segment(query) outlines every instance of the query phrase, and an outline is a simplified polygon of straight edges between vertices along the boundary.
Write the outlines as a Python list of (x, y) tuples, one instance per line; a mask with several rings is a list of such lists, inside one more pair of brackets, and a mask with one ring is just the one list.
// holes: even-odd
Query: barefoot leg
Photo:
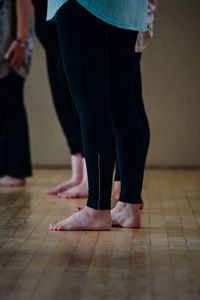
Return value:
[(88, 196), (88, 184), (87, 171), (86, 166), (85, 159), (82, 159), (82, 169), (83, 175), (82, 180), (80, 184), (73, 187), (69, 189), (58, 194), (59, 197), (63, 199), (70, 198), (87, 198)]
[(50, 189), (45, 190), (46, 194), (49, 195), (56, 195), (62, 192), (66, 191), (76, 185), (80, 184), (82, 180), (83, 175), (82, 164), (82, 155), (80, 154), (74, 154), (76, 155), (71, 155), (72, 171), (72, 178), (69, 180), (65, 182), (64, 182), (57, 186)]

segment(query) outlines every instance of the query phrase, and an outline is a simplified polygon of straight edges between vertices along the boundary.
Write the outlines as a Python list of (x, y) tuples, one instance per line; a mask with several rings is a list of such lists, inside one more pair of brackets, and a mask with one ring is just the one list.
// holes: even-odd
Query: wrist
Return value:
[(19, 45), (23, 48), (27, 48), (27, 42), (24, 42), (22, 39), (18, 38), (15, 40), (18, 44)]

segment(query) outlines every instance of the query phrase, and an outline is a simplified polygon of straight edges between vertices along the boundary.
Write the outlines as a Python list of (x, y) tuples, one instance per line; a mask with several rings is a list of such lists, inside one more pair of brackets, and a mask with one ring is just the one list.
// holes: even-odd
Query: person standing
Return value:
[[(143, 100), (142, 91), (141, 65), (141, 59), (143, 51), (145, 50), (150, 40), (153, 36), (153, 30), (154, 14), (157, 4), (157, 0), (148, 0), (147, 19), (147, 32), (138, 32), (137, 40), (135, 46), (136, 73), (136, 101), (137, 109), (141, 119), (146, 143), (146, 157), (148, 152), (150, 141), (150, 128)], [(116, 164), (115, 179), (112, 194), (113, 206), (119, 200), (121, 188), (120, 175), (119, 165), (118, 158)], [(140, 208), (143, 208), (144, 203), (142, 203)]]
[(33, 35), (31, 23), (32, 12), (31, 11), (31, 4), (30, 0), (0, 0), (0, 187), (8, 187), (24, 185), (26, 177), (32, 175), (29, 141), (26, 113), (23, 101), (24, 83), (29, 70), (30, 63), (33, 44), (32, 39)]
[(63, 198), (70, 197), (87, 197), (88, 191), (88, 182), (85, 161), (83, 152), (80, 122), (76, 109), (73, 103), (62, 64), (59, 46), (57, 27), (57, 22), (46, 22), (47, 0), (42, 1), (40, 0), (32, 0), (34, 8), (35, 24), (35, 32), (45, 52), (48, 74), (52, 97), (55, 109), (61, 126), (70, 150), (72, 170), (72, 176), (69, 180), (62, 183), (55, 187), (48, 189), (45, 191), (47, 195), (56, 195)]
[[(112, 224), (124, 227), (140, 227), (140, 219), (139, 206), (141, 202), (141, 193), (145, 163), (145, 138), (140, 118), (136, 106), (135, 91), (136, 73), (134, 47), (137, 37), (138, 31), (146, 31), (147, 0), (130, 0), (122, 5), (121, 1), (72, 0), (66, 1), (48, 0), (49, 11), (48, 19), (52, 18), (56, 12), (61, 53), (67, 80), (72, 97), (80, 118), (83, 143), (83, 150), (85, 155), (88, 175), (89, 193), (87, 204), (85, 208), (66, 219), (49, 227), (50, 230), (110, 230)], [(110, 203), (113, 171), (115, 162), (115, 153), (116, 145), (119, 153), (119, 164), (121, 180), (121, 189), (120, 198), (115, 208), (110, 212)]]

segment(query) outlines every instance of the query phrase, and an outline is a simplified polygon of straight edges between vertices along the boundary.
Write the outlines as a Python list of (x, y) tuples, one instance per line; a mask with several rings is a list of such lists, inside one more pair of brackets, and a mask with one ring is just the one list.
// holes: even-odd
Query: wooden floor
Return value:
[(63, 170), (36, 170), (33, 178), (29, 180), (26, 188), (5, 189), (0, 191), (0, 210), (1, 214), (0, 223), (0, 300), (12, 300), (32, 299), (49, 300), (110, 299), (161, 300), (166, 299), (195, 300), (200, 299), (200, 171), (146, 170), (145, 177), (143, 195), (145, 207), (142, 213), (142, 228), (138, 230), (114, 228), (109, 232), (48, 232), (48, 225), (73, 213), (76, 207), (84, 204), (85, 200), (60, 200), (55, 197), (44, 196), (43, 189), (52, 186), (64, 180), (71, 173)]

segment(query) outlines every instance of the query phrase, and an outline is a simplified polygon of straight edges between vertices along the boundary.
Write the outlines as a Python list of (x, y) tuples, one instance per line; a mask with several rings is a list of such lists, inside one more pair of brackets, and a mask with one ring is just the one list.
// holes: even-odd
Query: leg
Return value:
[[(121, 183), (121, 190), (119, 202), (116, 207), (112, 212), (114, 223), (116, 223), (116, 220), (119, 216), (119, 224), (126, 227), (139, 227), (139, 216), (138, 209), (141, 202), (141, 193), (145, 161), (145, 138), (142, 123), (137, 108), (136, 75), (136, 60), (132, 45), (133, 41), (133, 33), (129, 31), (123, 32), (122, 30), (116, 29), (112, 34), (111, 45), (112, 77), (111, 99), (112, 103), (113, 121), (115, 125), (115, 130), (117, 141), (117, 148), (119, 160), (119, 167)], [(128, 219), (128, 222), (122, 222), (123, 218), (127, 221), (127, 211), (130, 211), (131, 203), (135, 209), (135, 217), (132, 213), (133, 219)]]
[(135, 53), (136, 65), (136, 102), (137, 110), (141, 120), (144, 133), (145, 141), (145, 155), (146, 157), (148, 152), (150, 140), (150, 128), (149, 123), (146, 112), (143, 99), (142, 92), (142, 86), (141, 69), (141, 65), (140, 65), (142, 53)]
[[(8, 176), (2, 180), (2, 185), (5, 186), (6, 182), (10, 185), (20, 185), (25, 183), (24, 178), (32, 174), (31, 165), (29, 143), (28, 131), (28, 127), (25, 108), (23, 102), (23, 98), (24, 80), (20, 77), (14, 73), (10, 73), (8, 76), (0, 80), (1, 102), (0, 131), (0, 176), (2, 177), (6, 175)], [(16, 178), (18, 179), (16, 182)]]
[[(84, 150), (88, 174), (89, 188), (89, 195), (87, 205), (82, 211), (65, 220), (61, 224), (59, 223), (50, 227), (51, 230), (65, 230), (76, 228), (88, 229), (88, 227), (95, 229), (99, 229), (99, 225), (95, 223), (99, 218), (105, 223), (104, 228), (109, 229), (111, 224), (110, 220), (110, 201), (115, 152), (115, 147), (112, 123), (108, 107), (109, 97), (109, 67), (108, 54), (109, 36), (108, 31), (102, 22), (90, 14), (78, 4), (69, 0), (58, 12), (58, 24), (60, 43), (66, 74), (73, 100), (78, 111), (81, 122)], [(84, 216), (88, 215), (88, 210), (93, 212), (93, 217), (86, 219)], [(83, 218), (85, 222), (80, 223)]]
[[(71, 98), (71, 95), (69, 90), (64, 72), (60, 55), (60, 51), (58, 42), (57, 25), (53, 22), (47, 22), (36, 17), (35, 27), (37, 36), (45, 50), (46, 54), (47, 65), (49, 80), (53, 98), (54, 106), (60, 123), (68, 143), (71, 155), (72, 173), (72, 177), (69, 181), (64, 182), (57, 186), (45, 191), (49, 195), (58, 195), (63, 198), (62, 194), (66, 195), (67, 191), (73, 187), (83, 184), (83, 179), (86, 186), (87, 182), (84, 175), (83, 160), (82, 138), (81, 136), (80, 121), (76, 110)], [(37, 17), (37, 11), (38, 7), (36, 7), (36, 15)]]
[[(149, 146), (150, 138), (150, 129), (149, 124), (144, 105), (142, 94), (142, 90), (141, 71), (140, 65), (141, 57), (142, 53), (135, 53), (136, 65), (136, 103), (137, 109), (140, 119), (141, 120), (144, 133), (145, 140), (146, 156), (147, 156)], [(117, 155), (116, 164), (115, 177), (115, 181), (112, 195), (114, 200), (119, 200), (119, 196), (121, 188), (120, 177), (119, 164), (118, 160), (119, 162), (118, 153)], [(144, 205), (143, 202), (140, 207), (142, 209)]]
[(88, 196), (88, 181), (87, 174), (86, 163), (84, 158), (82, 158), (82, 174), (83, 172), (81, 183), (63, 192), (58, 194), (59, 197), (63, 199), (72, 198), (87, 198)]
[(49, 195), (56, 195), (62, 198), (66, 198), (61, 196), (64, 194), (70, 189), (78, 185), (82, 182), (83, 178), (83, 158), (81, 154), (73, 154), (75, 155), (71, 155), (72, 177), (70, 179), (52, 188), (45, 190), (46, 194)]

